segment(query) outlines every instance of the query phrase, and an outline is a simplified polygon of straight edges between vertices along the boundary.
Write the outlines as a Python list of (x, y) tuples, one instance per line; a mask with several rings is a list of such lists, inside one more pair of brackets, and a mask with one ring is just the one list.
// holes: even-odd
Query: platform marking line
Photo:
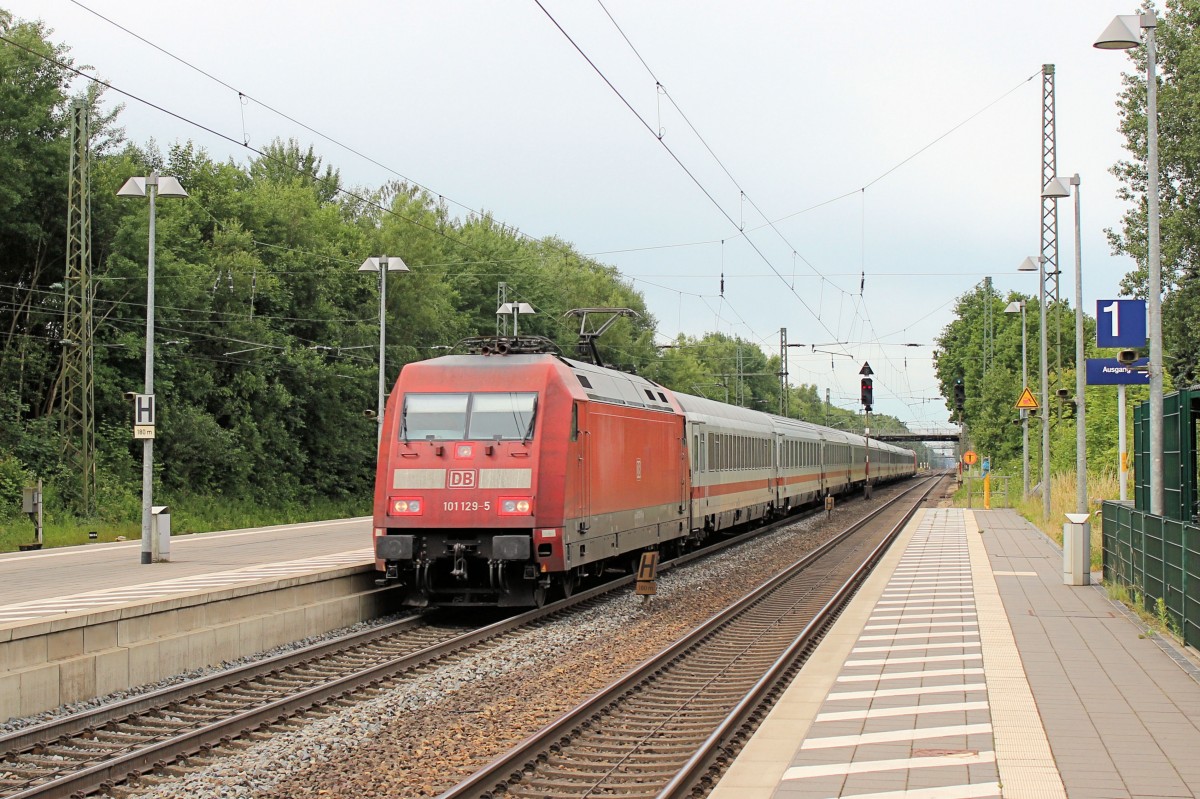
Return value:
[(928, 694), (941, 693), (967, 693), (979, 691), (986, 691), (986, 683), (964, 683), (948, 685), (890, 689), (879, 689), (871, 691), (850, 691), (832, 692), (826, 697), (826, 701), (841, 701)]
[(939, 595), (934, 597), (913, 599), (896, 599), (882, 600), (876, 603), (877, 607), (886, 606), (938, 607), (945, 606), (969, 606), (974, 607), (973, 597), (967, 596), (962, 598), (944, 597)]
[(995, 762), (994, 752), (983, 752), (972, 755), (945, 755), (848, 763), (824, 764), (791, 767), (785, 773), (783, 779), (790, 780), (818, 777), (870, 773), (878, 771), (949, 766), (976, 765)]
[(869, 625), (865, 626), (863, 630), (876, 631), (894, 629), (909, 629), (921, 627), (968, 627), (978, 629), (978, 622), (941, 622), (889, 624)]
[(852, 654), (869, 653), (947, 649), (979, 648), (981, 644), (977, 641), (966, 641), (964, 642), (949, 642), (914, 644), (906, 644), (887, 646), (856, 646), (851, 650)]
[[(838, 675), (836, 683), (864, 683), (875, 690), (830, 691), (799, 750), (821, 750), (853, 746), (849, 756), (835, 758), (839, 763), (798, 765), (785, 772), (784, 781), (798, 788), (802, 779), (854, 774), (877, 774), (875, 785), (904, 788), (877, 794), (880, 799), (958, 799), (999, 795), (999, 783), (994, 780), (976, 785), (963, 784), (921, 789), (909, 788), (909, 769), (943, 767), (941, 772), (934, 772), (932, 782), (962, 782), (966, 774), (963, 764), (994, 765), (995, 751), (978, 745), (960, 752), (931, 752), (929, 758), (916, 757), (869, 760), (871, 745), (909, 742), (928, 741), (953, 739), (947, 746), (962, 747), (971, 735), (992, 735), (987, 681), (982, 680), (984, 658), (979, 633), (979, 611), (974, 600), (974, 573), (960, 568), (921, 573), (891, 574), (843, 665), (843, 670), (864, 667), (886, 669), (916, 665), (957, 664), (963, 668), (937, 668), (869, 675)], [(937, 550), (953, 548), (970, 558), (966, 529), (956, 529), (947, 513), (926, 513), (902, 556), (899, 567), (930, 566), (925, 557), (945, 557)], [(928, 727), (918, 725), (943, 718), (932, 714), (961, 714), (944, 718), (966, 722), (982, 711), (988, 721)], [(871, 706), (884, 697), (911, 698), (904, 707)], [(852, 730), (894, 726), (899, 721), (905, 729), (844, 734)], [(868, 706), (849, 710), (836, 709), (851, 697)], [(959, 684), (929, 685), (934, 677), (959, 678)], [(901, 679), (918, 682), (916, 687), (883, 688), (889, 684), (896, 686)], [(824, 795), (829, 783), (812, 789), (812, 796)], [(920, 696), (934, 694), (933, 704), (921, 704)], [(976, 779), (990, 777), (987, 767), (983, 774), (972, 774)], [(819, 736), (823, 723), (832, 735)], [(896, 657), (898, 653), (918, 653), (922, 655)], [(853, 799), (865, 799), (865, 794), (853, 794)], [(929, 654), (940, 650), (954, 654)]]
[(841, 799), (987, 799), (1001, 796), (999, 783), (995, 782), (982, 783), (951, 786), (935, 787), (863, 794), (846, 795)]
[(974, 602), (966, 599), (956, 599), (947, 601), (925, 600), (918, 600), (914, 602), (908, 602), (890, 601), (887, 607), (876, 607), (872, 615), (877, 615), (881, 613), (890, 613), (920, 611), (934, 612), (939, 611), (949, 612), (960, 611), (975, 611)]
[(919, 663), (942, 662), (951, 662), (982, 661), (982, 654), (964, 654), (962, 655), (938, 655), (922, 657), (891, 658), (859, 660), (846, 660), (845, 667), (885, 666), (892, 665), (906, 665)]
[(969, 563), (964, 561), (963, 563), (947, 564), (932, 566), (927, 565), (902, 567), (892, 574), (892, 579), (925, 578), (940, 575), (961, 575), (970, 578)]
[(877, 641), (900, 640), (908, 640), (934, 638), (957, 637), (978, 637), (977, 631), (935, 631), (922, 633), (903, 633), (860, 636), (859, 641)]
[(911, 612), (907, 609), (889, 609), (886, 614), (874, 614), (869, 617), (870, 621), (879, 621), (909, 619), (963, 618), (970, 617), (976, 617), (977, 613), (972, 611), (964, 612), (943, 612), (939, 613), (923, 612)]
[(992, 733), (991, 723), (979, 723), (912, 729), (822, 737), (809, 737), (800, 747), (804, 750), (821, 749), (848, 746), (859, 746), (867, 744), (899, 742)]
[(898, 597), (902, 597), (912, 600), (918, 599), (929, 600), (948, 600), (957, 597), (970, 597), (971, 593), (960, 591), (931, 591), (933, 590), (911, 591), (885, 590), (882, 595), (886, 600), (891, 601)]
[(989, 556), (981, 538), (974, 512), (964, 511), (966, 534), (976, 581), (976, 602), (981, 614), (981, 633), (994, 733), (997, 766), (1006, 797), (1017, 799), (1029, 797), (1065, 799), (1066, 793), (1051, 750), (992, 571)]
[(817, 714), (815, 718), (816, 722), (827, 721), (861, 720), (909, 715), (915, 715), (950, 712), (965, 712), (975, 710), (988, 710), (988, 705), (986, 701), (977, 701), (946, 703), (887, 708), (878, 708), (849, 711), (836, 711)]
[(932, 677), (966, 676), (983, 675), (984, 671), (980, 666), (972, 668), (947, 669), (901, 672), (867, 675), (840, 675), (836, 678), (836, 682), (858, 682), (911, 679), (920, 679)]

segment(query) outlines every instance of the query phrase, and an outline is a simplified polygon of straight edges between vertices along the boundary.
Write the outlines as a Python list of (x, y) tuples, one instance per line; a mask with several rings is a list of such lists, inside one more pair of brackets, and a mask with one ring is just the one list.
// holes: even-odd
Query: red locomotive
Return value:
[(376, 562), (388, 581), (398, 580), (409, 589), (408, 602), (420, 605), (530, 606), (542, 604), (551, 590), (570, 595), (578, 581), (614, 565), (628, 569), (645, 549), (677, 552), (729, 527), (782, 515), (825, 495), (849, 492), (871, 483), (907, 477), (916, 470), (915, 453), (848, 433), (678, 393), (640, 377), (543, 352), (521, 340), (493, 339), (480, 344), (478, 354), (445, 356), (405, 366), (386, 407), (375, 490), (374, 531)]

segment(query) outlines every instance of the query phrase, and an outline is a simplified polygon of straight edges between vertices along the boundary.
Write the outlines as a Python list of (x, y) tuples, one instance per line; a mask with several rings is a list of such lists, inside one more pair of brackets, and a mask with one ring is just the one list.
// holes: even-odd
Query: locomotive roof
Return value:
[[(580, 381), (589, 398), (599, 401), (638, 406), (665, 411), (675, 411), (672, 398), (685, 413), (706, 415), (774, 428), (788, 427), (804, 429), (828, 441), (862, 446), (866, 439), (860, 434), (823, 426), (810, 422), (776, 415), (670, 390), (642, 376), (571, 359), (550, 353), (477, 355), (448, 355), (415, 363), (462, 368), (494, 368), (501, 365), (539, 365), (553, 368), (566, 366), (573, 370), (577, 379), (584, 378), (587, 382)], [(899, 452), (912, 451), (872, 439), (871, 447)]]

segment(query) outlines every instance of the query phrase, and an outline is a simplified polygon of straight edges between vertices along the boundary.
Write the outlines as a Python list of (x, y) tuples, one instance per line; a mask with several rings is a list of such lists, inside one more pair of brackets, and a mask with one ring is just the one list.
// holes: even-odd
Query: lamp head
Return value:
[(1131, 49), (1142, 44), (1141, 30), (1142, 22), (1140, 15), (1119, 15), (1113, 19), (1094, 43), (1094, 47), (1098, 49)]
[(183, 198), (188, 196), (188, 194), (181, 185), (177, 178), (169, 176), (158, 176), (157, 181), (157, 195), (160, 197), (174, 197)]
[(379, 257), (370, 257), (365, 260), (357, 271), (363, 272), (396, 271), (406, 272), (410, 271), (405, 262), (398, 256), (388, 256), (384, 255)]
[(1056, 199), (1068, 197), (1071, 194), (1069, 188), (1062, 178), (1055, 176), (1048, 181), (1043, 188), (1041, 194), (1042, 198), (1052, 198)]
[(147, 186), (156, 186), (156, 195), (160, 197), (176, 197), (180, 198), (187, 197), (188, 193), (184, 189), (176, 177), (168, 176), (161, 176), (154, 173), (147, 177), (130, 177), (117, 192), (117, 196), (128, 197), (143, 197), (147, 195)]
[(1020, 300), (1018, 301), (1013, 301), (1008, 304), (1005, 309), (1005, 313), (1019, 313), (1025, 309), (1025, 300)]
[(1018, 268), (1018, 271), (1029, 272), (1037, 272), (1039, 269), (1039, 264), (1045, 261), (1043, 256), (1031, 256), (1024, 259)]
[(128, 197), (144, 197), (146, 193), (146, 181), (144, 177), (131, 177), (125, 182), (117, 192), (117, 196)]

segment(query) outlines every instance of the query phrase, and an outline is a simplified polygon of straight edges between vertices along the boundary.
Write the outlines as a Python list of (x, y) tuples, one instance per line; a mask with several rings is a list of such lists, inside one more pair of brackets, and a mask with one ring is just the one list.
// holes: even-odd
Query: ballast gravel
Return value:
[[(194, 759), (186, 768), (143, 780), (141, 787), (121, 786), (117, 795), (142, 799), (356, 797), (363, 799), (436, 796), (640, 664), (871, 510), (878, 504), (854, 502), (838, 508), (829, 521), (823, 513), (731, 548), (705, 560), (666, 572), (659, 580), (657, 596), (648, 603), (630, 593), (619, 594), (590, 609), (544, 625), (528, 627), (499, 644), (391, 688), (383, 687), (348, 706), (316, 709), (307, 718), (273, 728), (266, 739), (240, 743), (215, 751), (205, 763)], [(879, 490), (876, 498), (883, 500), (891, 491)]]

